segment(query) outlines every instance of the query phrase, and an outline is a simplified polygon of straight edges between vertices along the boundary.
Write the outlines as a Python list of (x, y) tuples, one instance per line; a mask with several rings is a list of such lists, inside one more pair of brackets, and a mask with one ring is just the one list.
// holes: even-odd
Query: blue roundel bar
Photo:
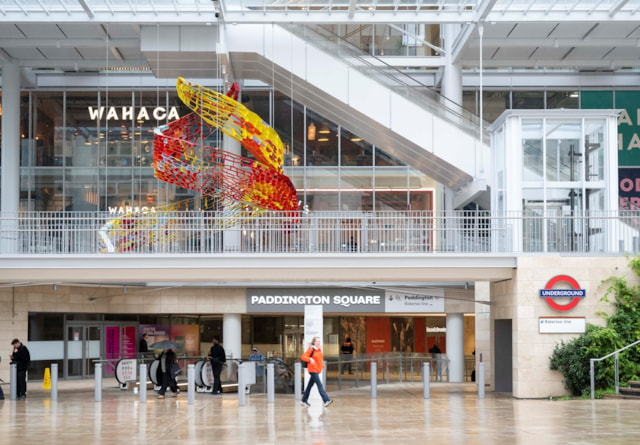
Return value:
[(539, 292), (539, 296), (544, 298), (555, 297), (577, 297), (581, 298), (586, 296), (586, 291), (583, 289), (541, 289)]

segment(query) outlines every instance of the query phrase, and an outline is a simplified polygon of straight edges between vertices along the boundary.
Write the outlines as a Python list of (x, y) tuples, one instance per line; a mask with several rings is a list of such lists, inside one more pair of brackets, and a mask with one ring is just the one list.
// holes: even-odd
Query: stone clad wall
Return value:
[[(544, 398), (567, 394), (560, 372), (549, 370), (549, 359), (556, 344), (570, 339), (580, 334), (540, 334), (539, 329), (539, 317), (586, 317), (586, 323), (602, 325), (603, 321), (598, 312), (611, 312), (611, 306), (601, 301), (608, 287), (603, 281), (612, 276), (625, 276), (631, 283), (639, 281), (628, 267), (629, 260), (623, 257), (521, 257), (518, 261), (518, 267), (512, 285), (496, 285), (496, 307), (494, 318), (513, 318), (513, 396), (519, 398)], [(568, 311), (559, 312), (551, 308), (543, 298), (539, 297), (539, 290), (544, 289), (548, 281), (553, 277), (561, 274), (573, 277), (586, 292), (585, 296), (576, 307)], [(567, 299), (557, 299), (558, 304), (565, 304)]]

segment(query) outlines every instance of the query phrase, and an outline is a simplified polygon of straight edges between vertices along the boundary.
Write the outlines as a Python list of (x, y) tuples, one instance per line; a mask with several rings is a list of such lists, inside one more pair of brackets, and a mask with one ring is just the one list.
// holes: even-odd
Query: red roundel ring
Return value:
[[(571, 288), (576, 290), (580, 290), (580, 287), (577, 281), (573, 278), (567, 275), (557, 275), (548, 281), (544, 288), (545, 290), (549, 290), (553, 288), (553, 286), (560, 282), (564, 282), (569, 284)], [(545, 297), (547, 304), (553, 309), (560, 311), (567, 311), (577, 306), (580, 301), (581, 297), (573, 297), (568, 303), (564, 305), (558, 304), (554, 301), (552, 297)]]

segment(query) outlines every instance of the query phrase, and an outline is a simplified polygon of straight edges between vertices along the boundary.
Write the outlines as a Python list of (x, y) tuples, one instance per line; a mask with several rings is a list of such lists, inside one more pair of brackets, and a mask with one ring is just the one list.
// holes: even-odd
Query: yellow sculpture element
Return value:
[(230, 97), (199, 85), (192, 85), (179, 76), (176, 86), (179, 97), (188, 107), (201, 116), (204, 121), (217, 128), (238, 141), (262, 164), (266, 165), (280, 173), (283, 171), (284, 155), (284, 146), (276, 131), (262, 120), (257, 114), (249, 110), (243, 105)]
[[(149, 211), (130, 212), (109, 221), (98, 231), (99, 251), (103, 253), (128, 252), (137, 253), (156, 253), (171, 250), (171, 243), (183, 244), (187, 246), (194, 244), (188, 241), (205, 227), (193, 227), (191, 219), (185, 217), (184, 211), (219, 207), (225, 210), (210, 213), (202, 220), (208, 231), (219, 232), (248, 222), (262, 214), (267, 213), (267, 209), (245, 203), (228, 201), (212, 203), (205, 197), (188, 199), (156, 208)], [(184, 253), (184, 246), (179, 249)]]
[[(154, 146), (154, 170), (157, 178), (179, 187), (201, 193), (201, 196), (147, 210), (135, 210), (108, 221), (98, 232), (100, 251), (104, 253), (119, 252), (144, 253), (178, 251), (185, 252), (202, 242), (202, 234), (224, 230), (250, 221), (273, 210), (287, 212), (294, 223), (298, 216), (298, 203), (296, 190), (291, 181), (283, 172), (284, 154), (283, 144), (277, 133), (257, 115), (232, 98), (201, 86), (188, 84), (180, 77), (176, 86), (180, 99), (195, 112), (155, 129)], [(203, 143), (213, 131), (212, 126), (238, 141), (254, 156), (254, 160), (207, 146)], [(194, 227), (192, 219), (184, 216), (191, 211), (203, 212), (202, 226)], [(288, 230), (288, 222), (282, 230)], [(204, 121), (212, 127), (202, 125)]]

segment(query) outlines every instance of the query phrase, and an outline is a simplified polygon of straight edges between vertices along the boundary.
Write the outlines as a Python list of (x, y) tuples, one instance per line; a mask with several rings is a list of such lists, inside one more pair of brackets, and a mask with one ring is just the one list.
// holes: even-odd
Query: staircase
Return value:
[(486, 160), (490, 159), (487, 133), (483, 131), (483, 138), (478, 137), (479, 118), (466, 112), (459, 105), (444, 103), (445, 99), (417, 83), (413, 78), (402, 78), (397, 70), (392, 72), (377, 59), (349, 46), (347, 42), (331, 39), (331, 36), (319, 36), (309, 27), (257, 25), (236, 25), (225, 30), (226, 47), (236, 78), (257, 79), (273, 86), (299, 103), (312, 105), (316, 111), (354, 133), (366, 136), (368, 142), (382, 148), (388, 153), (426, 174), (457, 193), (471, 185), (486, 168)]
[(620, 387), (619, 390), (620, 395), (624, 398), (632, 399), (636, 399), (640, 400), (640, 381), (630, 381), (628, 387)]

